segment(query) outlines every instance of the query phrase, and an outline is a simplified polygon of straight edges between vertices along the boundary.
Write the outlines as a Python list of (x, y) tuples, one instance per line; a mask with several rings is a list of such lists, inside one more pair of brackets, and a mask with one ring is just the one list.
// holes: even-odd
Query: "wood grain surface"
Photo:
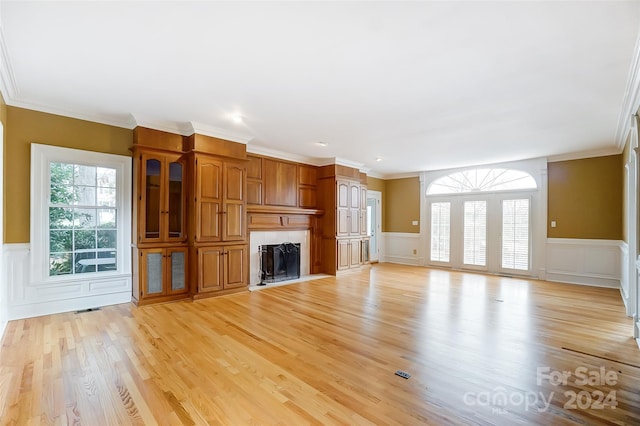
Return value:
[[(4, 425), (123, 425), (132, 424), (203, 425), (404, 424), (542, 424), (640, 424), (640, 351), (631, 336), (631, 320), (625, 316), (618, 290), (377, 263), (373, 268), (351, 274), (210, 299), (136, 307), (127, 303), (90, 312), (61, 314), (9, 322), (0, 351), (0, 423)], [(616, 374), (608, 384), (578, 383), (581, 372)], [(571, 372), (566, 384), (555, 384), (538, 373)], [(600, 393), (613, 397), (602, 408), (593, 405)], [(572, 394), (579, 395), (580, 408), (571, 409)], [(410, 373), (409, 380), (395, 375), (396, 369)]]

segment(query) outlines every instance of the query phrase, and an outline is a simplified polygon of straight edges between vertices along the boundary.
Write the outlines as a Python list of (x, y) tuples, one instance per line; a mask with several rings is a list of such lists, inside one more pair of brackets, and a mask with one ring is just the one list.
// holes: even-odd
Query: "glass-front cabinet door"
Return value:
[(145, 153), (140, 156), (141, 175), (140, 212), (140, 227), (139, 242), (147, 243), (184, 241), (186, 236), (185, 231), (185, 189), (184, 185), (185, 175), (184, 164), (178, 155), (169, 155)]
[(167, 274), (171, 281), (168, 287), (168, 292), (171, 294), (187, 293), (186, 277), (187, 263), (187, 253), (188, 249), (185, 247), (183, 248), (175, 248), (167, 249), (166, 259), (169, 270)]
[(159, 156), (152, 156), (143, 154), (141, 157), (142, 180), (141, 189), (141, 218), (140, 241), (160, 241), (161, 237), (163, 190), (163, 159)]
[(164, 294), (164, 274), (165, 270), (164, 253), (164, 249), (147, 249), (140, 251), (141, 258), (141, 262), (140, 266), (142, 279), (142, 296), (144, 297), (159, 296)]

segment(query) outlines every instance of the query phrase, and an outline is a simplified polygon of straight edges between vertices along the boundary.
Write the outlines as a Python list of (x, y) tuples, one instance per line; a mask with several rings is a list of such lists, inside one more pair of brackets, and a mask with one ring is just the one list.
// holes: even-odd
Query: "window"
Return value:
[(450, 252), (450, 218), (451, 204), (448, 202), (435, 202), (431, 204), (431, 253), (430, 257), (431, 261), (445, 262), (449, 262)]
[(485, 169), (476, 169), (452, 173), (437, 179), (430, 185), (427, 191), (427, 195), (451, 194), (481, 192), (490, 192), (511, 190), (536, 189), (537, 187), (535, 180), (531, 175), (523, 171), (510, 169), (492, 168)]
[(485, 201), (464, 201), (464, 265), (486, 266), (486, 249), (487, 237), (486, 233), (487, 211), (487, 206)]
[(502, 268), (520, 270), (529, 270), (529, 199), (515, 199), (513, 200), (503, 200), (502, 205)]
[(31, 241), (33, 281), (72, 280), (91, 274), (130, 274), (131, 157), (126, 157), (36, 144), (32, 144)]
[(49, 265), (48, 272), (50, 276), (115, 270), (117, 257), (117, 238), (116, 169), (59, 162), (49, 162), (49, 169)]

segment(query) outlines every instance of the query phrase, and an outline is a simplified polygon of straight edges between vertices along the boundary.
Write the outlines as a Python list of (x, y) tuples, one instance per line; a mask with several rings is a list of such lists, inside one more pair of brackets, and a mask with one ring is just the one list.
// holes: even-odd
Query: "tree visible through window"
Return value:
[(49, 276), (75, 274), (116, 270), (117, 240), (116, 169), (58, 162), (50, 162), (49, 231)]

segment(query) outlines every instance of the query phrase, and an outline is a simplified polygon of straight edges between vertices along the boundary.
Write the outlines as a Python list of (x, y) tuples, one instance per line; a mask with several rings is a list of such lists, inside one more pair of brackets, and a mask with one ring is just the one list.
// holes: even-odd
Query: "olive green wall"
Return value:
[(9, 106), (6, 110), (4, 157), (4, 243), (25, 243), (30, 241), (29, 221), (30, 217), (30, 143), (35, 143), (123, 155), (131, 155), (129, 149), (132, 145), (133, 137), (132, 130)]
[[(548, 163), (548, 238), (602, 239), (621, 240), (623, 235), (622, 227), (623, 189), (623, 170), (622, 154), (617, 155)], [(557, 222), (557, 228), (551, 228), (550, 224), (553, 219)]]
[(367, 189), (382, 192), (384, 192), (385, 188), (385, 180), (372, 177), (367, 177)]
[(418, 177), (386, 180), (384, 186), (385, 190), (383, 194), (383, 232), (419, 233), (420, 226), (412, 225), (412, 221), (420, 221), (420, 182)]

